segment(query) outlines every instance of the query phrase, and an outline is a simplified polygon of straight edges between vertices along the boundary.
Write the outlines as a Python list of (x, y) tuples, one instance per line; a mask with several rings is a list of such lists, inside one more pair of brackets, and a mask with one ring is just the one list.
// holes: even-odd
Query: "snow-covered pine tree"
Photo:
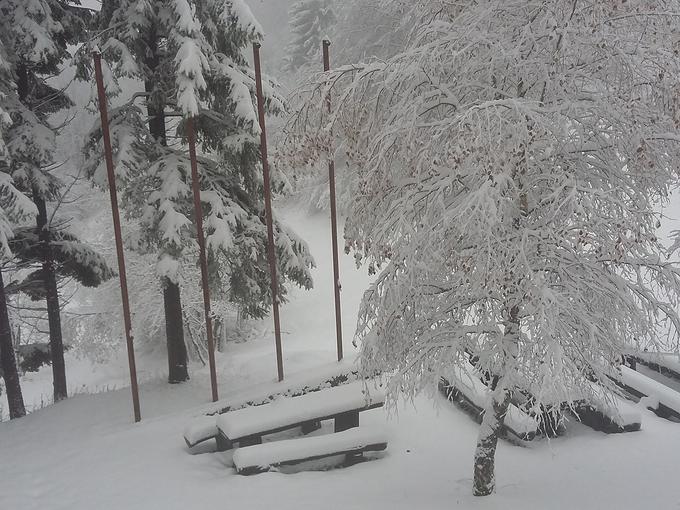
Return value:
[[(31, 201), (16, 188), (9, 173), (9, 152), (5, 143), (5, 135), (13, 121), (4, 108), (5, 103), (11, 95), (16, 94), (13, 80), (11, 74), (11, 67), (2, 36), (0, 34), (0, 260), (3, 264), (12, 257), (9, 242), (13, 235), (13, 226), (35, 214), (35, 208)], [(19, 418), (26, 414), (20, 382), (7, 305), (2, 268), (0, 266), (0, 372), (5, 382), (10, 419)]]
[[(184, 0), (160, 1), (109, 0), (104, 2), (98, 27), (103, 31), (98, 44), (111, 67), (109, 86), (115, 92), (118, 77), (131, 77), (141, 82), (138, 90), (123, 98), (127, 103), (111, 111), (111, 129), (120, 198), (128, 216), (137, 220), (141, 228), (130, 240), (139, 253), (157, 253), (156, 274), (163, 280), (170, 383), (188, 379), (180, 294), (185, 264), (195, 264), (197, 259), (190, 175), (184, 122), (176, 119), (192, 115), (202, 151), (198, 158), (212, 288), (221, 290), (249, 316), (264, 316), (271, 304), (266, 253), (266, 238), (259, 146), (259, 128), (254, 103), (254, 76), (246, 56), (251, 43), (262, 39), (260, 27), (242, 0), (213, 0), (198, 2)], [(309, 269), (314, 264), (305, 243), (279, 222), (275, 224), (281, 295), (285, 296), (284, 283), (289, 280), (308, 289), (312, 284)], [(97, 125), (85, 150), (86, 169), (98, 185), (106, 186), (102, 159), (101, 128)], [(265, 85), (269, 113), (279, 113), (283, 106), (271, 83)], [(276, 180), (279, 188), (285, 183), (280, 179)]]
[[(346, 227), (347, 246), (382, 272), (364, 297), (357, 330), (364, 370), (389, 372), (394, 395), (435, 388), (440, 376), (474, 356), (480, 371), (496, 376), (479, 434), (474, 463), (473, 494), (488, 495), (495, 489), (494, 460), (498, 436), (510, 401), (529, 391), (535, 404), (572, 401), (576, 395), (593, 395), (591, 380), (611, 394), (622, 352), (644, 340), (657, 345), (671, 331), (677, 335), (680, 273), (655, 235), (660, 216), (656, 207), (668, 199), (670, 189), (678, 184), (680, 145), (679, 59), (680, 1), (519, 0), (459, 2), (424, 0), (413, 3), (408, 15), (415, 29), (407, 49), (386, 61), (338, 69), (312, 83), (304, 107), (289, 121), (291, 162), (324, 157), (330, 133), (341, 136), (355, 169), (358, 189)], [(334, 110), (326, 115), (324, 99), (329, 86), (334, 88)]]
[(368, 61), (375, 58), (386, 59), (403, 50), (408, 35), (413, 27), (408, 22), (408, 17), (404, 15), (412, 5), (411, 0), (403, 0), (399, 2), (392, 2), (388, 5), (384, 0), (344, 0), (335, 6), (337, 20), (333, 32), (333, 37), (339, 41), (351, 40), (353, 44), (338, 44), (334, 46), (334, 62), (353, 63)]
[(287, 48), (287, 53), (285, 61), (285, 67), (287, 72), (296, 72), (305, 67), (314, 66), (317, 70), (321, 70), (321, 47), (323, 39), (327, 37), (336, 20), (333, 4), (334, 0), (299, 0), (292, 4), (289, 10), (289, 23), (292, 35), (292, 39)]
[[(87, 269), (97, 273), (103, 269), (96, 257), (87, 259), (94, 253), (72, 235), (62, 231), (63, 227), (55, 217), (55, 211), (48, 212), (48, 204), (62, 199), (62, 183), (55, 173), (55, 129), (49, 122), (50, 115), (70, 106), (71, 102), (63, 91), (50, 85), (49, 78), (59, 73), (61, 64), (68, 58), (67, 45), (76, 42), (85, 35), (85, 22), (89, 16), (89, 11), (83, 10), (64, 0), (0, 0), (0, 25), (9, 68), (10, 91), (3, 100), (3, 108), (13, 123), (5, 131), (4, 139), (8, 155), (8, 173), (19, 190), (31, 198), (37, 210), (36, 225), (31, 234), (36, 242), (31, 247), (33, 261), (40, 261), (43, 269), (31, 275), (33, 289), (37, 280), (45, 289), (39, 294), (46, 300), (49, 326), (55, 401), (66, 398), (67, 394), (57, 277), (57, 266), (63, 267), (63, 256), (71, 257), (81, 269), (91, 261), (95, 265)], [(31, 236), (23, 235), (24, 240)], [(62, 247), (70, 253), (64, 253)]]

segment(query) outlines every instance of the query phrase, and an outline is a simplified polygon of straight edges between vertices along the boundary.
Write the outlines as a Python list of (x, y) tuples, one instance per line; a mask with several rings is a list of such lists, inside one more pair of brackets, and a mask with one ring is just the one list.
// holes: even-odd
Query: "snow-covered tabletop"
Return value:
[(327, 419), (342, 413), (367, 409), (382, 406), (385, 399), (384, 391), (371, 382), (367, 384), (361, 381), (323, 390), (292, 398), (280, 398), (269, 404), (241, 409), (220, 415), (217, 419), (217, 426), (222, 435), (232, 440), (250, 436), (280, 431), (308, 421)]

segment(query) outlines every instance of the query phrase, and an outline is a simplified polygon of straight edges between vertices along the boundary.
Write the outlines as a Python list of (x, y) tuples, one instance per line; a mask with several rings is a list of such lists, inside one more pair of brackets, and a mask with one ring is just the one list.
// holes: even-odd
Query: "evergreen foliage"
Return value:
[(299, 0), (292, 4), (289, 10), (289, 22), (292, 34), (292, 40), (287, 48), (286, 65), (286, 71), (295, 72), (299, 70), (316, 64), (317, 69), (321, 70), (321, 46), (324, 39), (328, 37), (336, 21), (333, 0)]
[[(131, 246), (141, 254), (156, 254), (156, 273), (166, 288), (180, 284), (183, 273), (196, 263), (196, 237), (184, 117), (193, 116), (199, 144), (199, 172), (211, 287), (220, 290), (248, 316), (263, 317), (271, 304), (259, 143), (259, 127), (256, 114), (254, 72), (246, 58), (252, 43), (261, 41), (263, 32), (245, 4), (239, 0), (212, 0), (203, 2), (110, 0), (105, 3), (98, 23), (102, 33), (97, 43), (110, 66), (106, 84), (110, 93), (120, 94), (119, 80), (124, 76), (135, 79), (140, 89), (119, 98), (126, 103), (110, 110), (111, 132), (120, 199), (128, 217), (139, 223), (141, 229), (129, 239)], [(314, 264), (305, 243), (277, 220), (275, 227), (280, 295), (285, 297), (287, 280), (309, 289), (312, 284), (309, 268)], [(85, 149), (85, 169), (96, 185), (106, 187), (100, 125), (95, 125)], [(265, 89), (267, 113), (280, 114), (284, 107), (272, 81), (266, 80)], [(281, 192), (287, 184), (282, 175), (274, 172), (274, 188)], [(87, 76), (89, 57), (82, 59), (81, 76)]]
[[(57, 257), (62, 257), (63, 242), (69, 234), (63, 234), (56, 247), (52, 245), (54, 212), (48, 217), (48, 204), (63, 199), (63, 184), (54, 172), (57, 165), (54, 155), (56, 151), (55, 127), (50, 124), (50, 116), (73, 105), (65, 92), (51, 85), (50, 78), (59, 74), (63, 64), (70, 56), (66, 48), (86, 35), (86, 25), (90, 17), (89, 11), (79, 8), (77, 3), (60, 0), (0, 0), (0, 110), (0, 123), (3, 129), (0, 149), (6, 157), (1, 165), (0, 199), (3, 203), (3, 212), (0, 216), (0, 239), (6, 257), (11, 256), (8, 240), (12, 234), (7, 213), (25, 218), (28, 214), (27, 197), (33, 202), (36, 225), (33, 229), (36, 252), (31, 256), (42, 264), (40, 280), (45, 286), (40, 292), (33, 283), (34, 296), (44, 296), (47, 303), (54, 382), (55, 401), (67, 397), (59, 298), (56, 280), (55, 249)], [(62, 269), (73, 272), (73, 265), (80, 265), (80, 272), (98, 268), (83, 268), (87, 261), (76, 259), (80, 255), (74, 251), (71, 255), (77, 257), (73, 262), (60, 261)]]

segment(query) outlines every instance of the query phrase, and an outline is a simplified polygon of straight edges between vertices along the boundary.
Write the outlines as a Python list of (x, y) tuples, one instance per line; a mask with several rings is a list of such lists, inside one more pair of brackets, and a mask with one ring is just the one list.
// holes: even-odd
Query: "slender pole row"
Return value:
[(97, 51), (93, 53), (102, 130), (104, 146), (114, 230), (117, 254), (126, 339), (135, 422), (139, 422), (141, 418), (138, 387), (132, 330), (126, 272), (116, 186), (111, 143), (106, 99), (101, 62), (101, 54)]
[[(131, 384), (135, 422), (139, 422), (141, 418), (138, 387), (125, 263), (108, 118), (100, 52), (93, 53), (109, 187), (115, 236)], [(253, 48), (263, 173), (265, 210), (268, 240), (267, 253), (270, 272), (278, 380), (282, 381), (284, 377), (277, 276), (271, 192), (271, 182), (268, 158), (264, 100), (259, 43), (254, 43)], [(208, 344), (212, 397), (213, 402), (218, 401), (218, 393), (208, 274), (207, 258), (203, 225), (203, 214), (200, 196), (200, 185), (197, 164), (194, 118), (189, 117), (186, 124), (191, 165), (192, 187), (202, 281), (207, 340)], [(343, 359), (339, 264), (335, 167), (333, 154), (329, 153), (329, 174), (333, 270), (336, 326), (337, 355), (338, 361)], [(324, 71), (330, 71), (329, 40), (323, 40), (323, 61)], [(332, 111), (330, 91), (326, 99), (328, 111)]]
[(201, 273), (207, 338), (212, 396), (213, 403), (218, 400), (218, 393), (215, 360), (214, 344), (211, 311), (210, 295), (208, 277), (208, 268), (204, 233), (203, 228), (203, 214), (200, 193), (200, 186), (197, 166), (196, 147), (196, 138), (193, 117), (188, 117), (186, 125), (188, 136), (191, 165), (192, 186), (197, 236), (199, 247), (199, 254)]
[[(336, 328), (337, 356), (338, 362), (343, 359), (342, 323), (341, 310), (341, 302), (340, 293), (341, 289), (339, 267), (337, 214), (336, 191), (335, 166), (334, 156), (331, 149), (329, 150), (328, 163), (329, 183), (330, 191), (331, 225), (333, 276)], [(330, 65), (329, 48), (331, 44), (329, 40), (323, 40), (323, 62), (324, 72), (330, 71)], [(328, 112), (331, 113), (331, 95), (329, 90), (326, 100)]]
[(268, 260), (270, 269), (273, 315), (275, 331), (276, 353), (277, 360), (278, 380), (282, 381), (284, 377), (279, 309), (278, 292), (278, 284), (276, 268), (276, 258), (273, 227), (273, 219), (271, 197), (271, 185), (267, 149), (267, 141), (265, 121), (265, 112), (261, 70), (260, 51), (260, 44), (255, 42), (253, 46), (256, 83), (256, 90), (258, 105), (258, 113), (260, 128), (261, 154), (263, 170), (264, 190), (265, 208), (268, 238)]

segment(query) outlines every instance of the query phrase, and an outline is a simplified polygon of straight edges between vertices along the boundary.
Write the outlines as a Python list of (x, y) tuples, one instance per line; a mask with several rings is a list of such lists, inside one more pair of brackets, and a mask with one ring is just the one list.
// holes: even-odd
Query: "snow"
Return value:
[[(479, 427), (457, 410), (443, 404), (437, 409), (420, 395), (392, 415), (378, 409), (362, 414), (362, 424), (384, 430), (390, 439), (390, 454), (380, 461), (322, 473), (300, 473), (294, 476), (272, 473), (249, 479), (233, 476), (231, 454), (212, 453), (209, 443), (189, 453), (179, 437), (185, 423), (200, 428), (193, 418), (222, 404), (209, 404), (210, 386), (206, 368), (193, 366), (191, 382), (171, 387), (165, 383), (162, 352), (141, 352), (139, 358), (143, 421), (133, 425), (124, 356), (103, 366), (94, 366), (69, 351), (67, 358), (71, 399), (41, 410), (51, 389), (49, 367), (23, 378), (24, 388), (35, 412), (22, 420), (0, 424), (0, 508), (51, 509), (178, 509), (232, 506), (251, 509), (350, 508), (434, 510), (456, 508), (530, 510), (534, 509), (677, 508), (677, 466), (680, 443), (679, 425), (661, 419), (643, 409), (646, 429), (634, 435), (607, 436), (570, 422), (566, 437), (532, 443), (522, 449), (500, 442), (497, 461), (498, 494), (482, 500), (470, 496), (472, 455)], [(327, 218), (288, 211), (285, 215), (310, 244), (320, 266), (314, 273), (317, 288), (308, 293), (295, 289), (282, 309), (286, 382), (274, 383), (275, 366), (270, 318), (256, 323), (248, 342), (231, 344), (217, 356), (220, 392), (226, 402), (242, 402), (281, 391), (316, 377), (352, 366), (354, 353), (350, 344), (360, 298), (369, 281), (364, 272), (355, 271), (353, 258), (342, 256), (343, 310), (346, 360), (340, 367), (334, 363), (334, 326)], [(274, 12), (285, 0), (249, 0), (254, 11)], [(286, 46), (266, 42), (264, 57), (272, 59)], [(196, 108), (193, 84), (188, 82), (186, 90), (190, 111)], [(279, 18), (266, 27), (268, 34), (285, 27)], [(94, 395), (76, 395), (111, 387), (122, 389)], [(244, 1), (233, 1), (235, 11), (248, 9)], [(215, 424), (201, 418), (204, 433)], [(112, 87), (111, 72), (106, 66), (107, 87)], [(246, 11), (238, 17), (248, 20)]]
[(201, 442), (216, 436), (218, 432), (216, 416), (203, 416), (196, 418), (185, 427), (184, 434), (185, 441), (190, 448)]
[(678, 354), (660, 353), (636, 353), (636, 356), (649, 362), (654, 363), (680, 374), (680, 357)]
[(659, 402), (678, 413), (680, 413), (680, 393), (670, 388), (625, 366), (621, 366), (621, 381), (632, 388), (654, 399), (658, 399)]
[(387, 436), (383, 430), (364, 427), (358, 427), (341, 432), (323, 435), (271, 442), (243, 448), (239, 448), (234, 452), (233, 459), (235, 466), (239, 472), (245, 468), (252, 467), (259, 467), (263, 468), (301, 459), (308, 459), (312, 457), (330, 456), (342, 452), (359, 449), (369, 445), (376, 445), (387, 442)]
[(345, 412), (383, 403), (385, 398), (384, 392), (377, 388), (369, 381), (367, 385), (361, 381), (310, 393), (302, 396), (290, 398), (280, 398), (270, 404), (246, 408), (230, 412), (219, 416), (217, 420), (217, 427), (226, 437), (232, 440), (269, 431), (285, 428), (289, 426), (320, 418), (324, 418)]
[(238, 26), (242, 30), (256, 35), (259, 37), (263, 37), (264, 31), (258, 20), (253, 15), (248, 5), (242, 0), (231, 0), (230, 11), (234, 17)]
[(599, 412), (606, 416), (619, 426), (623, 427), (641, 423), (642, 419), (642, 414), (638, 406), (616, 395), (609, 396), (609, 402), (605, 397), (601, 388), (595, 384), (591, 383), (592, 393), (595, 397), (590, 402)]
[[(281, 310), (286, 378), (284, 383), (275, 383), (276, 367), (270, 318), (255, 324), (257, 332), (247, 343), (230, 343), (226, 353), (217, 353), (221, 403), (211, 404), (208, 369), (193, 366), (191, 382), (169, 386), (163, 379), (165, 360), (159, 354), (138, 353), (142, 414), (142, 423), (133, 424), (124, 353), (117, 362), (95, 367), (67, 352), (69, 389), (73, 393), (89, 388), (119, 387), (114, 391), (77, 396), (16, 421), (0, 423), (0, 508), (34, 510), (117, 510), (177, 510), (231, 507), (253, 510), (324, 508), (412, 510), (449, 510), (453, 508), (483, 510), (579, 510), (659, 508), (677, 508), (677, 465), (680, 448), (680, 427), (643, 409), (645, 428), (636, 434), (607, 435), (570, 421), (565, 437), (534, 441), (522, 449), (500, 441), (497, 459), (497, 495), (481, 500), (470, 495), (472, 460), (479, 426), (441, 398), (436, 408), (423, 396), (400, 406), (396, 415), (390, 415), (382, 408), (361, 414), (362, 426), (383, 428), (389, 440), (389, 454), (380, 460), (325, 472), (273, 473), (243, 478), (230, 469), (232, 452), (213, 454), (211, 442), (189, 451), (180, 435), (188, 421), (225, 403), (237, 403), (326, 379), (330, 375), (353, 368), (353, 351), (349, 332), (344, 338), (347, 359), (339, 366), (335, 361), (331, 258), (317, 256), (319, 267), (313, 271), (318, 286), (311, 292), (295, 290)], [(353, 257), (341, 255), (344, 331), (351, 331), (359, 300), (369, 281), (364, 271), (355, 271)], [(304, 212), (287, 210), (283, 216), (295, 230), (304, 232), (313, 254), (321, 255), (329, 250), (328, 219), (325, 215), (307, 216)], [(41, 395), (52, 392), (49, 366), (23, 380), (27, 401), (40, 407)]]
[[(467, 361), (464, 368), (456, 367), (452, 369), (450, 383), (478, 407), (486, 410), (491, 395), (491, 391), (479, 378), (476, 374), (475, 368)], [(522, 436), (535, 434), (538, 428), (538, 421), (521, 410), (511, 403), (505, 418), (504, 424), (513, 431)]]

